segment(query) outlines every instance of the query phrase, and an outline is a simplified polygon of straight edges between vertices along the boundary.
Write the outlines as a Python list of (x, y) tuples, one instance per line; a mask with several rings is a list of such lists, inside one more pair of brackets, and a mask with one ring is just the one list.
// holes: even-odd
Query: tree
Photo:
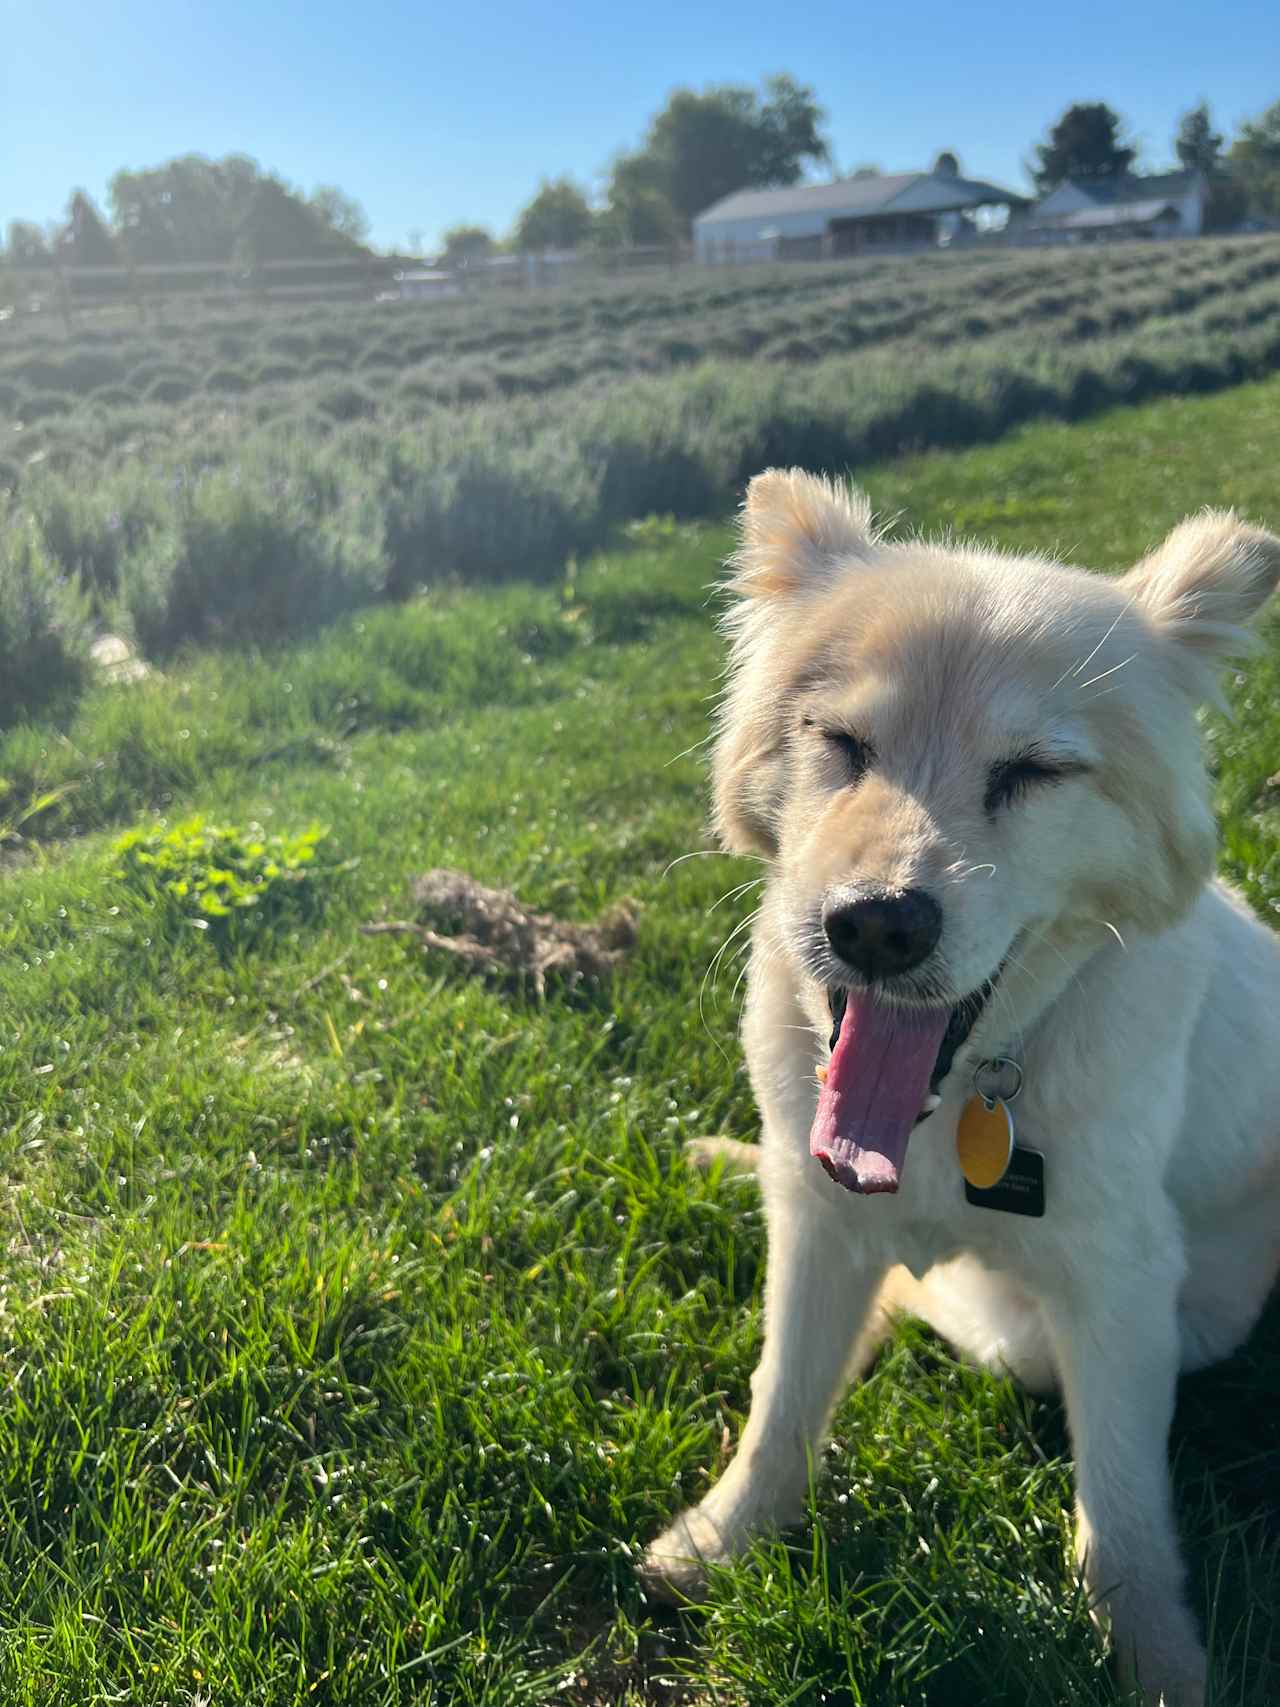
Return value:
[(615, 160), (609, 188), (609, 206), (615, 218), (632, 229), (640, 213), (648, 224), (658, 223), (657, 197), (665, 200), (674, 214), (678, 234), (687, 234), (692, 218), (710, 205), (737, 190), (798, 182), (807, 161), (823, 162), (830, 154), (819, 127), (824, 116), (810, 90), (783, 74), (766, 79), (763, 100), (758, 92), (745, 86), (718, 86), (699, 93), (688, 89), (676, 90), (651, 122), (642, 149)]
[(329, 226), (313, 206), (272, 177), (260, 178), (236, 227), (231, 256), (240, 266), (251, 267), (270, 261), (309, 259), (321, 260), (352, 256), (361, 252), (358, 245)]
[(1207, 103), (1203, 101), (1182, 116), (1175, 139), (1175, 150), (1183, 170), (1200, 172), (1208, 179), (1208, 191), (1204, 212), (1204, 230), (1209, 231), (1229, 230), (1238, 224), (1246, 212), (1247, 199), (1244, 188), (1222, 156), (1223, 136), (1214, 132)]
[(316, 188), (310, 199), (310, 204), (322, 222), (338, 235), (354, 243), (364, 245), (369, 235), (369, 221), (360, 203), (334, 186), (322, 185)]
[(1187, 171), (1198, 171), (1210, 177), (1220, 168), (1223, 136), (1213, 132), (1208, 104), (1203, 101), (1182, 116), (1175, 139), (1175, 150), (1182, 168)]
[[(333, 224), (335, 215), (345, 223), (364, 218), (357, 205), (336, 191), (317, 191), (322, 203), (311, 202), (246, 156), (230, 155), (218, 161), (188, 154), (147, 170), (118, 172), (110, 181), (109, 192), (114, 222), (121, 244), (138, 263), (225, 262), (236, 252), (244, 259), (328, 257), (337, 254), (356, 256), (364, 251), (351, 231)], [(273, 218), (280, 222), (277, 233), (269, 229)]]
[(1280, 216), (1280, 100), (1268, 107), (1256, 120), (1245, 123), (1231, 149), (1228, 159), (1232, 174), (1245, 194), (1249, 211), (1267, 217)]
[(641, 168), (644, 164), (637, 155), (617, 164), (609, 188), (608, 204), (596, 219), (595, 234), (597, 242), (606, 247), (650, 247), (675, 245), (681, 237), (682, 222), (666, 195)]
[(491, 233), (484, 227), (462, 224), (452, 228), (444, 234), (442, 252), (439, 258), (442, 266), (464, 266), (489, 257), (495, 251), (496, 245)]
[(9, 223), (5, 258), (10, 265), (21, 267), (46, 266), (50, 259), (49, 249), (44, 233), (40, 227), (29, 221), (15, 220)]
[(953, 151), (945, 150), (938, 154), (932, 168), (932, 173), (936, 176), (952, 178), (960, 178), (960, 163), (958, 157)]
[(678, 241), (682, 223), (667, 194), (660, 165), (647, 154), (620, 154), (614, 161), (608, 186), (606, 207), (597, 222), (597, 239), (609, 247), (666, 245)]
[(71, 266), (110, 266), (118, 263), (114, 238), (86, 191), (78, 189), (72, 193), (67, 206), (66, 222), (57, 235), (55, 249), (60, 261)]
[(1136, 149), (1119, 143), (1120, 119), (1105, 103), (1080, 103), (1070, 107), (1051, 129), (1047, 143), (1036, 146), (1037, 162), (1029, 169), (1038, 189), (1043, 194), (1070, 178), (1096, 182), (1120, 177), (1128, 171), (1136, 156)]
[(1243, 186), (1230, 171), (1220, 170), (1210, 181), (1204, 211), (1203, 228), (1205, 232), (1220, 232), (1234, 230), (1248, 213), (1248, 196)]
[(811, 87), (797, 84), (788, 74), (777, 74), (765, 80), (766, 101), (760, 105), (758, 123), (759, 153), (753, 178), (755, 185), (792, 184), (802, 178), (807, 160), (819, 165), (830, 160), (830, 147), (819, 129), (827, 114), (816, 102)]
[(230, 156), (215, 162), (198, 155), (184, 155), (149, 169), (117, 172), (110, 182), (109, 195), (114, 224), (129, 255), (139, 263), (224, 261), (230, 258), (235, 239), (261, 177), (257, 163), (245, 156)]
[(585, 194), (567, 177), (552, 181), (544, 180), (535, 196), (518, 216), (514, 234), (515, 245), (519, 250), (576, 249), (589, 238), (593, 225), (593, 215)]

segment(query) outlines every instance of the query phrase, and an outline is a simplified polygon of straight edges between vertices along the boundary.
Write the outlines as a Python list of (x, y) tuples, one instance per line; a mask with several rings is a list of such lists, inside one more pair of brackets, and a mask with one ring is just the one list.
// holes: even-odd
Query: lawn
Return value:
[[(7, 816), (0, 1072), (7, 1243), (0, 1279), (0, 1597), (0, 1702), (81, 1707), (93, 1702), (618, 1707), (643, 1703), (1105, 1704), (1116, 1699), (1081, 1603), (1064, 1589), (1072, 1478), (1061, 1410), (957, 1365), (926, 1335), (906, 1327), (837, 1415), (834, 1446), (816, 1470), (810, 1523), (726, 1573), (705, 1610), (681, 1616), (646, 1605), (632, 1574), (637, 1548), (714, 1473), (740, 1431), (758, 1339), (764, 1232), (751, 1186), (695, 1176), (680, 1160), (683, 1138), (713, 1129), (752, 1137), (755, 1117), (735, 1043), (739, 936), (756, 870), (708, 850), (703, 746), (721, 656), (706, 595), (729, 538), (724, 528), (651, 522), (545, 583), (430, 595), (346, 617), (312, 640), (266, 656), (182, 655), (139, 685), (91, 688), (64, 719), (0, 738)], [(1280, 381), (1011, 434), (995, 447), (870, 467), (864, 478), (882, 511), (1110, 568), (1131, 560), (1196, 504), (1222, 500), (1279, 523)], [(1246, 1351), (1184, 1387), (1174, 1439), (1180, 1518), (1215, 1661), (1216, 1704), (1261, 1707), (1280, 1693), (1280, 1319), (1274, 1309)], [(633, 897), (640, 939), (610, 989), (548, 995), (477, 983), (406, 937), (361, 934), (362, 922), (404, 915), (413, 874), (450, 864), (576, 919)], [(1236, 721), (1211, 723), (1230, 869), (1265, 914), (1280, 902), (1280, 632), (1231, 687)], [(194, 818), (237, 829), (261, 898), (226, 919), (196, 894), (232, 857), (189, 829), (172, 848), (178, 894), (114, 845), (122, 831)], [(296, 837), (322, 828), (309, 860)]]

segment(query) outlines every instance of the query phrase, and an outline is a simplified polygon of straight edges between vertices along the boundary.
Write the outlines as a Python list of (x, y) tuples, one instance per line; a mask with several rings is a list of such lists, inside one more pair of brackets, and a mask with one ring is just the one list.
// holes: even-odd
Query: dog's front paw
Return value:
[(1142, 1640), (1131, 1645), (1113, 1631), (1118, 1678), (1123, 1688), (1136, 1692), (1136, 1698), (1149, 1707), (1204, 1707), (1207, 1685), (1207, 1658), (1187, 1618), (1183, 1615), (1174, 1619), (1172, 1629), (1167, 1618), (1153, 1617), (1150, 1625), (1144, 1629)]
[(684, 1147), (685, 1156), (693, 1165), (704, 1171), (709, 1171), (718, 1163), (724, 1163), (727, 1173), (735, 1175), (750, 1175), (758, 1172), (762, 1153), (760, 1146), (720, 1136), (705, 1136), (687, 1141)]
[(1155, 1681), (1151, 1684), (1143, 1683), (1141, 1698), (1151, 1707), (1205, 1707), (1207, 1681), (1206, 1666), (1203, 1654), (1198, 1651), (1189, 1655), (1175, 1673), (1171, 1673), (1167, 1657), (1160, 1663), (1153, 1661), (1143, 1672), (1143, 1677), (1151, 1676)]
[(1193, 1672), (1179, 1679), (1170, 1679), (1162, 1672), (1156, 1674), (1158, 1681), (1153, 1684), (1140, 1684), (1135, 1699), (1144, 1703), (1146, 1707), (1205, 1707), (1206, 1697), (1206, 1685), (1204, 1672), (1197, 1674)]
[(644, 1587), (651, 1596), (675, 1604), (701, 1600), (707, 1591), (707, 1566), (727, 1563), (740, 1548), (737, 1539), (704, 1506), (686, 1509), (645, 1552), (639, 1571)]

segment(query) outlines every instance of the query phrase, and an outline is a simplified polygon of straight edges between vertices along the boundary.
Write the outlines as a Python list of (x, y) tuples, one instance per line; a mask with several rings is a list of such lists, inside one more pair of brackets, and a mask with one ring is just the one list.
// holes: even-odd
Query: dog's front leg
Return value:
[(706, 1563), (721, 1563), (739, 1554), (759, 1530), (794, 1520), (801, 1514), (812, 1454), (820, 1443), (829, 1414), (847, 1376), (882, 1277), (882, 1270), (860, 1261), (836, 1207), (821, 1201), (793, 1177), (780, 1182), (766, 1174), (763, 1182), (768, 1210), (769, 1246), (764, 1305), (765, 1335), (761, 1361), (753, 1376), (751, 1412), (736, 1455), (719, 1482), (699, 1505), (683, 1513), (647, 1551), (642, 1571), (650, 1587), (671, 1597), (693, 1597), (702, 1589)]
[(1167, 1453), (1179, 1360), (1177, 1301), (1182, 1275), (1180, 1238), (1173, 1224), (1168, 1229), (1143, 1228), (1133, 1241), (1146, 1255), (1080, 1250), (1066, 1284), (1041, 1300), (1063, 1386), (1076, 1465), (1078, 1558), (1098, 1613), (1110, 1625), (1117, 1664), (1124, 1682), (1140, 1684), (1148, 1701), (1170, 1707), (1202, 1707), (1206, 1682), (1206, 1658), (1183, 1596), (1183, 1573), (1173, 1516)]

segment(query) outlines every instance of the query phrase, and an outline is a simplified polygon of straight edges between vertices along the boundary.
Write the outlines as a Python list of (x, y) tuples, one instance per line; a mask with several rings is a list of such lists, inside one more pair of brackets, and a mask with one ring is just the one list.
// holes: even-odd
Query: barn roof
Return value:
[(783, 188), (742, 190), (727, 196), (695, 217), (694, 225), (741, 219), (762, 219), (797, 213), (819, 213), (830, 219), (867, 218), (895, 210), (895, 204), (901, 204), (901, 211), (927, 214), (1003, 202), (1019, 202), (1024, 198), (988, 182), (923, 172), (908, 172), (841, 179), (831, 183), (790, 186)]
[(1083, 208), (1062, 216), (1057, 223), (1066, 229), (1107, 227), (1124, 224), (1139, 224), (1152, 222), (1167, 213), (1176, 215), (1177, 210), (1173, 198), (1156, 198)]
[(1084, 178), (1071, 178), (1066, 181), (1098, 205), (1111, 206), (1121, 203), (1134, 204), (1183, 196), (1194, 188), (1202, 175), (1193, 170), (1145, 176), (1127, 174), (1097, 181)]

